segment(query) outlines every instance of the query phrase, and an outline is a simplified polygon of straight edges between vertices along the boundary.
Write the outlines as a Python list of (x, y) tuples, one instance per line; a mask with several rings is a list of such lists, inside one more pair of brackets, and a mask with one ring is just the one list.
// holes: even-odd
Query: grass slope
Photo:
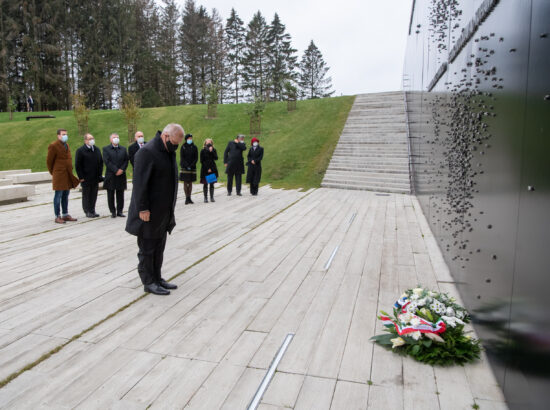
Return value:
[[(262, 120), (262, 133), (259, 137), (260, 143), (265, 148), (262, 183), (271, 183), (273, 187), (290, 188), (310, 188), (319, 186), (344, 125), (354, 97), (347, 96), (297, 102), (297, 111), (287, 112), (286, 103), (276, 102), (267, 104)], [(47, 147), (55, 139), (57, 128), (67, 128), (72, 155), (82, 143), (82, 139), (78, 136), (76, 122), (72, 111), (47, 112), (55, 116), (55, 119), (37, 119), (25, 122), (26, 113), (15, 113), (11, 122), (7, 113), (0, 113), (0, 170), (30, 168), (34, 171), (45, 171)], [(172, 122), (181, 123), (187, 133), (193, 133), (195, 144), (201, 149), (205, 138), (212, 137), (219, 154), (218, 168), (222, 174), (220, 179), (224, 182), (223, 165), (223, 152), (228, 141), (238, 133), (249, 134), (249, 121), (244, 104), (226, 104), (218, 106), (218, 118), (205, 120), (206, 110), (205, 105), (166, 107), (143, 109), (138, 128), (144, 132), (146, 140), (153, 138), (157, 130)], [(128, 146), (126, 125), (120, 111), (103, 110), (90, 112), (89, 129), (95, 138), (97, 147), (108, 145), (110, 133), (117, 132), (121, 137), (122, 145)], [(250, 147), (250, 138), (246, 137), (246, 143)], [(132, 170), (130, 166), (128, 171), (130, 178)]]

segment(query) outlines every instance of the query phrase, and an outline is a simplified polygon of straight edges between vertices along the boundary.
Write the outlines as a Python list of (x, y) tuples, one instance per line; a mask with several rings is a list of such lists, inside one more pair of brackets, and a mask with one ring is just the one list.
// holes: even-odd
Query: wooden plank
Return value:
[(404, 408), (403, 395), (403, 391), (402, 387), (392, 386), (386, 387), (375, 385), (371, 385), (369, 391), (368, 404), (367, 409), (377, 410), (380, 409), (386, 409), (399, 410)]
[(347, 382), (348, 381), (337, 381), (336, 387), (333, 399), (330, 408), (334, 410), (339, 410), (343, 409), (352, 410), (366, 410), (368, 401), (369, 389), (368, 385), (364, 384)]
[(264, 377), (266, 371), (251, 368), (247, 368), (244, 372), (239, 380), (222, 405), (221, 409), (225, 410), (244, 409), (249, 405)]
[(336, 382), (335, 380), (307, 376), (301, 390), (294, 408), (296, 410), (317, 410), (330, 409), (331, 404)]
[(267, 404), (278, 407), (289, 408), (294, 408), (299, 394), (305, 379), (304, 375), (285, 373), (277, 371), (274, 376), (262, 400), (261, 404)]

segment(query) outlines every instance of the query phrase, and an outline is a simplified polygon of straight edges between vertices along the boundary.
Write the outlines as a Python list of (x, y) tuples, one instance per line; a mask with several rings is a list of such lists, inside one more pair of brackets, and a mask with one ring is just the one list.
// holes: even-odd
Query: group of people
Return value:
[[(95, 140), (92, 134), (88, 133), (84, 135), (84, 144), (76, 150), (75, 163), (77, 178), (73, 175), (71, 152), (68, 142), (67, 130), (60, 128), (57, 132), (57, 140), (48, 146), (47, 165), (52, 177), (54, 195), (54, 204), (55, 222), (60, 224), (77, 220), (68, 213), (68, 200), (70, 189), (75, 188), (80, 184), (82, 188), (82, 208), (87, 218), (100, 217), (95, 210), (100, 181), (107, 192), (107, 201), (112, 218), (124, 217), (124, 192), (127, 188), (126, 170), (129, 162), (134, 169), (135, 179), (135, 156), (147, 144), (141, 131), (136, 132), (133, 143), (127, 148), (121, 145), (119, 135), (115, 133), (110, 135), (110, 144), (100, 149), (95, 146)], [(217, 166), (218, 155), (212, 139), (208, 137), (204, 142), (200, 155), (191, 134), (186, 134), (180, 152), (180, 167), (179, 180), (183, 182), (185, 197), (185, 204), (192, 204), (192, 185), (197, 179), (197, 164), (200, 159), (200, 182), (203, 186), (204, 203), (214, 202), (214, 185), (219, 177)], [(235, 139), (228, 142), (223, 159), (227, 180), (227, 194), (232, 195), (233, 181), (235, 179), (236, 195), (241, 196), (242, 174), (244, 174), (243, 152), (247, 150), (243, 135), (239, 134)], [(257, 196), (262, 171), (263, 147), (260, 147), (258, 138), (252, 138), (252, 147), (248, 150), (246, 183), (250, 184), (250, 194)], [(103, 177), (104, 166), (106, 170)]]
[[(201, 166), (200, 175), (200, 182), (203, 186), (204, 202), (208, 204), (208, 194), (210, 194), (210, 202), (214, 202), (214, 184), (217, 180), (219, 175), (216, 163), (218, 155), (211, 138), (205, 139), (200, 155), (191, 134), (185, 134), (185, 142), (180, 149), (180, 165), (181, 169), (179, 179), (183, 182), (186, 199), (184, 204), (194, 204), (191, 198), (192, 192), (192, 183), (197, 180), (197, 163), (200, 159)], [(247, 149), (244, 140), (244, 135), (240, 134), (234, 140), (229, 142), (224, 152), (223, 160), (227, 177), (227, 195), (231, 196), (233, 188), (233, 179), (235, 182), (237, 195), (241, 197), (242, 176), (244, 172), (243, 152)], [(247, 164), (248, 168), (246, 183), (250, 183), (250, 192), (253, 197), (257, 195), (262, 172), (261, 163), (263, 156), (263, 147), (259, 146), (259, 141), (256, 137), (251, 139), (252, 146), (248, 152)]]

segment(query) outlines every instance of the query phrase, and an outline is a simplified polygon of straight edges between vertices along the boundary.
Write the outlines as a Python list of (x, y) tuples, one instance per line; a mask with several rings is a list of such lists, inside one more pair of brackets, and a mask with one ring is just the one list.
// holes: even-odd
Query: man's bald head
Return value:
[[(170, 152), (169, 145), (177, 147), (180, 143), (181, 144), (184, 138), (185, 132), (182, 126), (178, 124), (173, 123), (166, 125), (162, 132), (161, 137), (167, 150)], [(167, 145), (167, 141), (171, 142)]]

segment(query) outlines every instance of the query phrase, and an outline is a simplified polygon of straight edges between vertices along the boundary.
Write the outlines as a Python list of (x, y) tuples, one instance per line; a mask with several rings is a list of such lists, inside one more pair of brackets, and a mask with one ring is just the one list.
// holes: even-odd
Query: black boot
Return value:
[(204, 202), (207, 203), (208, 203), (208, 198), (206, 194), (204, 197)]
[(188, 197), (186, 197), (185, 203), (186, 205), (190, 203), (189, 200), (190, 202), (190, 198)]
[(189, 204), (194, 204), (194, 202), (192, 200), (190, 195), (189, 197)]
[(210, 200), (211, 202), (215, 202), (214, 197), (214, 188), (213, 183), (210, 187)]

